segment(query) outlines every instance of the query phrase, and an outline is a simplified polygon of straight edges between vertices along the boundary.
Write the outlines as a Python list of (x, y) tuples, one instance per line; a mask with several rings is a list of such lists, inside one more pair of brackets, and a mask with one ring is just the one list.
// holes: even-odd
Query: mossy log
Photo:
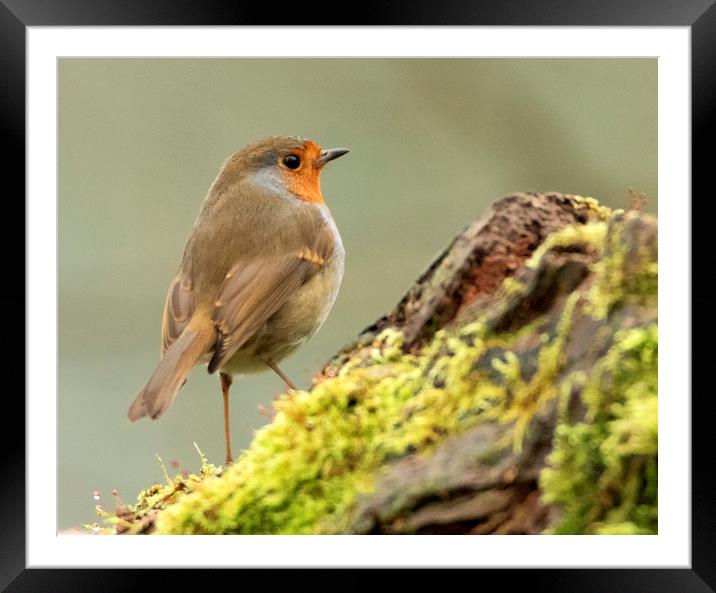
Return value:
[(424, 272), (393, 311), (377, 321), (327, 363), (308, 390), (285, 394), (276, 401), (273, 421), (258, 431), (250, 447), (230, 467), (216, 467), (203, 460), (199, 475), (180, 476), (140, 493), (136, 504), (103, 514), (105, 533), (223, 534), (228, 533), (445, 533), (468, 534), (603, 533), (655, 533), (657, 529), (657, 222), (639, 210), (611, 211), (590, 198), (552, 193), (511, 195), (496, 202), (486, 214), (465, 229)]

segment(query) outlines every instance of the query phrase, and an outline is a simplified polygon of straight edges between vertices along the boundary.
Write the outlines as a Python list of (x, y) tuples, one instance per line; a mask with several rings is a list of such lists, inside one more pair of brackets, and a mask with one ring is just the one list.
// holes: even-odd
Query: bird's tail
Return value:
[(130, 420), (134, 421), (146, 416), (156, 420), (173, 402), (177, 393), (184, 383), (189, 373), (203, 355), (207, 353), (216, 339), (215, 331), (212, 325), (207, 323), (205, 327), (198, 327), (190, 322), (181, 334), (165, 352), (151, 378), (138, 394), (129, 408), (128, 415)]

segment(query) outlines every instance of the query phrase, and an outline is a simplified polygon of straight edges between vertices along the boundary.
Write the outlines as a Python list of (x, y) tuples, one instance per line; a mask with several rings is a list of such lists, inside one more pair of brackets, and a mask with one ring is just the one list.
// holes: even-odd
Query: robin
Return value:
[(344, 250), (341, 238), (320, 189), (320, 175), (325, 164), (349, 152), (343, 148), (325, 150), (311, 140), (295, 137), (271, 137), (256, 142), (229, 157), (223, 164), (206, 197), (185, 248), (180, 267), (168, 290), (162, 321), (162, 355), (155, 372), (130, 405), (128, 415), (131, 422), (147, 416), (155, 420), (169, 408), (195, 364), (207, 363), (209, 373), (218, 372), (223, 396), (227, 464), (232, 461), (229, 427), (229, 391), (234, 375), (272, 369), (291, 390), (297, 388), (277, 365), (304, 343), (322, 326), (337, 296), (344, 269)]

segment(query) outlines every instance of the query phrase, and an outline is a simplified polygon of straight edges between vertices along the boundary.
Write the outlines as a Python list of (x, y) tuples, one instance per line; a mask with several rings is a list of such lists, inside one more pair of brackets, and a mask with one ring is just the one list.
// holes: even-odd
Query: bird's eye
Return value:
[(283, 160), (283, 164), (290, 169), (296, 170), (300, 166), (301, 162), (299, 157), (291, 154), (284, 157)]

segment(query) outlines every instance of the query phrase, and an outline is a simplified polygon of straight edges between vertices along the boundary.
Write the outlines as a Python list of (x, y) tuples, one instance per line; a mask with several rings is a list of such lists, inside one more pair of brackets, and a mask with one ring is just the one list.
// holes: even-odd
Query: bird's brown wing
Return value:
[(314, 237), (303, 246), (281, 255), (240, 260), (228, 272), (220, 290), (212, 316), (218, 335), (214, 353), (207, 369), (211, 374), (218, 369), (265, 324), (297, 290), (321, 269), (333, 254), (334, 237), (325, 225)]
[(171, 345), (180, 335), (189, 322), (194, 310), (193, 294), (190, 281), (183, 272), (180, 272), (171, 283), (167, 296), (164, 309), (162, 323), (162, 344), (161, 353), (164, 354)]

